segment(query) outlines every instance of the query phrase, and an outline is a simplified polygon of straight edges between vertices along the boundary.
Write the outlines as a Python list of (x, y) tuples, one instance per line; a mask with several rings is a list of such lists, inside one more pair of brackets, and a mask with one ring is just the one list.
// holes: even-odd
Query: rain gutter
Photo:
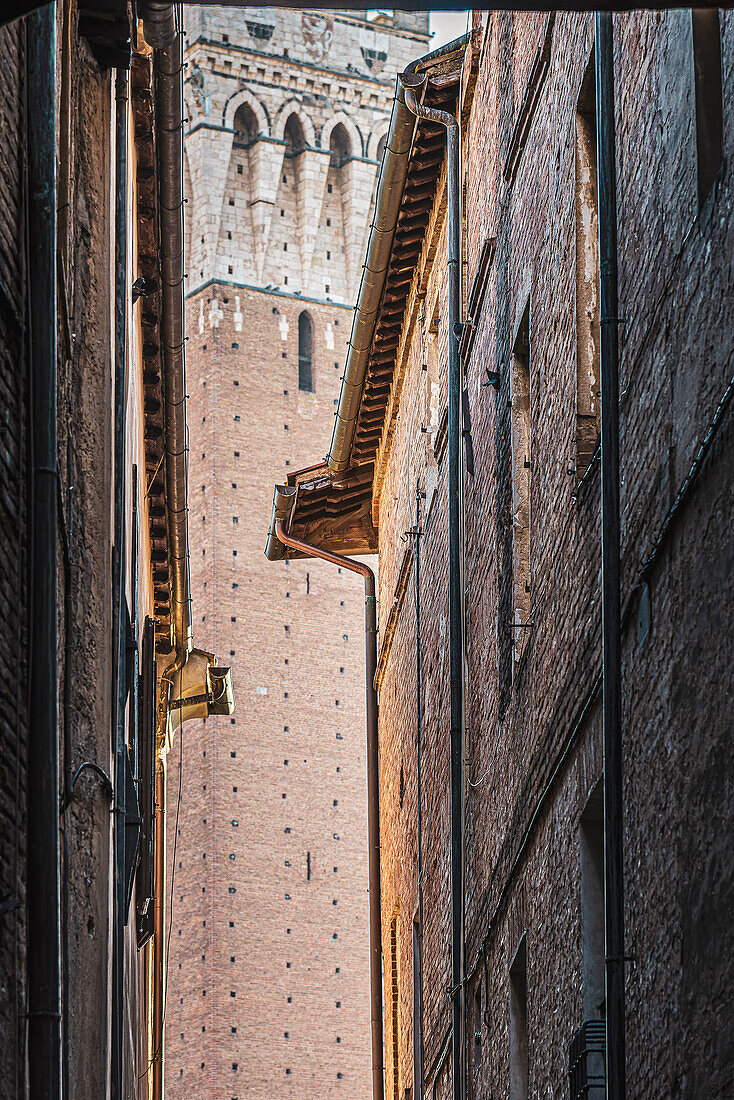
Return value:
[[(352, 447), (367, 374), (369, 359), (383, 295), (408, 167), (409, 157), (417, 118), (407, 105), (404, 86), (398, 81), (395, 94), (388, 136), (380, 171), (375, 209), (354, 316), (331, 444), (326, 462), (333, 473), (343, 473), (350, 467)], [(409, 68), (411, 72), (420, 72), (437, 60), (463, 50), (470, 38), (465, 35), (414, 61)]]

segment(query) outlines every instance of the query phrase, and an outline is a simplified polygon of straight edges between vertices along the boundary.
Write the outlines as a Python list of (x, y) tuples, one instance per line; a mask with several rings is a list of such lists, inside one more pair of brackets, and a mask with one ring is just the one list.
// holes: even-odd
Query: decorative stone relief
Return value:
[(278, 325), (280, 332), (282, 341), (286, 341), (288, 337), (289, 329), (289, 324), (285, 316), (282, 314)]
[(218, 297), (213, 297), (211, 301), (209, 312), (209, 320), (210, 328), (218, 328), (220, 320), (223, 318), (223, 310), (219, 307)]
[(331, 323), (327, 323), (325, 331), (325, 340), (326, 346), (328, 350), (333, 350), (335, 345), (334, 332)]
[(325, 59), (330, 49), (333, 37), (333, 19), (329, 16), (319, 14), (302, 12), (302, 30), (305, 46), (307, 51), (317, 64), (321, 64)]
[(204, 74), (199, 65), (195, 63), (191, 66), (190, 75), (187, 80), (192, 92), (198, 113), (208, 117), (211, 112), (211, 96), (206, 89), (206, 79)]
[(237, 294), (235, 297), (235, 310), (233, 316), (234, 324), (236, 332), (241, 332), (243, 328), (243, 316), (240, 305), (240, 298)]

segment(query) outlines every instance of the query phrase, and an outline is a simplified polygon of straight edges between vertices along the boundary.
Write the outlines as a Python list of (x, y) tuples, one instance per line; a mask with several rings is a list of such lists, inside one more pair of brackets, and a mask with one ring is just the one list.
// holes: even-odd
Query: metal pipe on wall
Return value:
[(121, 1100), (123, 1092), (124, 992), (125, 854), (125, 760), (126, 746), (125, 709), (126, 697), (125, 562), (125, 426), (127, 359), (127, 274), (128, 80), (128, 71), (119, 68), (116, 73), (115, 172), (115, 239), (114, 430), (113, 607), (112, 611), (114, 652), (112, 705), (114, 758), (113, 815), (113, 912), (112, 1054), (111, 1079), (112, 1097)]
[[(377, 633), (375, 576), (371, 568), (365, 564), (290, 537), (283, 518), (276, 518), (274, 534), (281, 543), (306, 555), (324, 560), (358, 574), (364, 578), (365, 594), (365, 650), (366, 684), (367, 765), (368, 811), (369, 880), (370, 966), (372, 1068), (372, 1100), (384, 1100), (383, 1027), (381, 905), (378, 705), (375, 678), (377, 666)], [(295, 500), (292, 495), (289, 499), (291, 507)]]
[(460, 494), (461, 478), (461, 408), (462, 376), (459, 346), (461, 323), (461, 256), (460, 127), (456, 118), (447, 112), (424, 106), (417, 100), (416, 89), (425, 84), (425, 74), (415, 72), (415, 63), (400, 77), (404, 85), (406, 104), (417, 116), (446, 127), (447, 138), (448, 334), (448, 511), (449, 561), (449, 641), (451, 800), (452, 1006), (452, 1100), (463, 1100), (463, 1028), (464, 912), (463, 807), (463, 637)]
[(30, 634), (28, 776), (27, 953), (28, 1076), (30, 1100), (57, 1100), (61, 1095), (61, 966), (60, 911), (58, 666), (57, 608), (58, 598), (57, 553), (58, 497), (57, 430), (56, 122), (55, 117), (56, 69), (56, 11), (53, 3), (29, 17), (26, 29), (28, 231), (29, 269), (32, 474), (32, 540), (30, 576), (33, 627)]
[(597, 12), (595, 44), (599, 226), (601, 443), (603, 713), (604, 769), (606, 1043), (607, 1091), (608, 1100), (623, 1100), (625, 1093), (625, 1013), (624, 994), (625, 972), (623, 870), (623, 795), (622, 772), (620, 536), (618, 325), (616, 170), (613, 50), (613, 21), (611, 13)]
[[(165, 963), (164, 939), (165, 935), (165, 890), (156, 888), (154, 892), (154, 933), (152, 938), (153, 992), (151, 1043), (152, 1050), (150, 1056), (153, 1100), (163, 1100), (164, 1063)], [(165, 885), (166, 862), (165, 857), (166, 835), (166, 770), (164, 758), (158, 755), (155, 768), (155, 798), (154, 883)]]

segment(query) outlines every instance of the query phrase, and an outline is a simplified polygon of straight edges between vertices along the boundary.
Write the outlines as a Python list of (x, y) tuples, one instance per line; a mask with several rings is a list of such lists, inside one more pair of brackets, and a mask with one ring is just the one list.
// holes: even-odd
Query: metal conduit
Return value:
[(624, 949), (622, 725), (621, 712), (621, 623), (618, 333), (616, 158), (612, 14), (597, 12), (595, 46), (599, 217), (600, 335), (602, 558), (602, 658), (603, 678), (605, 947), (607, 1100), (625, 1100), (625, 953)]
[(57, 575), (58, 497), (57, 438), (56, 130), (55, 111), (56, 67), (56, 13), (54, 3), (28, 18), (26, 37), (27, 212), (30, 346), (32, 470), (30, 585), (31, 609), (27, 791), (28, 836), (27, 895), (27, 1046), (28, 1094), (31, 1100), (58, 1100), (61, 1095), (61, 974), (58, 698)]
[(415, 71), (417, 67), (414, 62), (400, 78), (406, 88), (405, 97), (408, 108), (418, 116), (444, 126), (447, 134), (447, 222), (448, 244), (447, 266), (448, 286), (448, 473), (449, 609), (450, 733), (451, 785), (451, 850), (452, 1066), (452, 1100), (463, 1100), (464, 902), (463, 815), (463, 635), (460, 494), (461, 474), (461, 408), (462, 374), (459, 351), (461, 302), (460, 125), (451, 113), (424, 106), (417, 101), (416, 90), (424, 84), (426, 75)]

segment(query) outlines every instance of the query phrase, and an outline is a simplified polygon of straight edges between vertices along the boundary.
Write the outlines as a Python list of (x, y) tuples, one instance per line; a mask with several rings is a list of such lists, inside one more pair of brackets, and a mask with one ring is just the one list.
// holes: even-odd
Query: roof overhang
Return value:
[[(296, 555), (279, 542), (274, 529), (278, 518), (297, 539), (342, 554), (369, 554), (377, 551), (377, 532), (373, 521), (372, 504), (375, 464), (383, 435), (409, 297), (435, 204), (446, 151), (446, 128), (413, 116), (412, 131), (403, 143), (403, 171), (394, 171), (389, 164), (390, 140), (382, 166), (365, 272), (359, 295), (342, 387), (334, 435), (327, 462), (291, 473), (285, 485), (276, 488), (266, 553), (272, 561)], [(459, 104), (465, 44), (439, 57), (413, 64), (427, 74), (421, 97), (426, 104), (455, 114)], [(405, 102), (400, 84), (393, 105), (391, 131), (404, 127)], [(374, 247), (375, 236), (384, 235), (388, 224), (391, 239)], [(369, 266), (370, 249), (378, 254), (373, 271)], [(368, 335), (359, 314), (372, 319)], [(389, 194), (390, 200), (388, 211), (382, 209)]]

